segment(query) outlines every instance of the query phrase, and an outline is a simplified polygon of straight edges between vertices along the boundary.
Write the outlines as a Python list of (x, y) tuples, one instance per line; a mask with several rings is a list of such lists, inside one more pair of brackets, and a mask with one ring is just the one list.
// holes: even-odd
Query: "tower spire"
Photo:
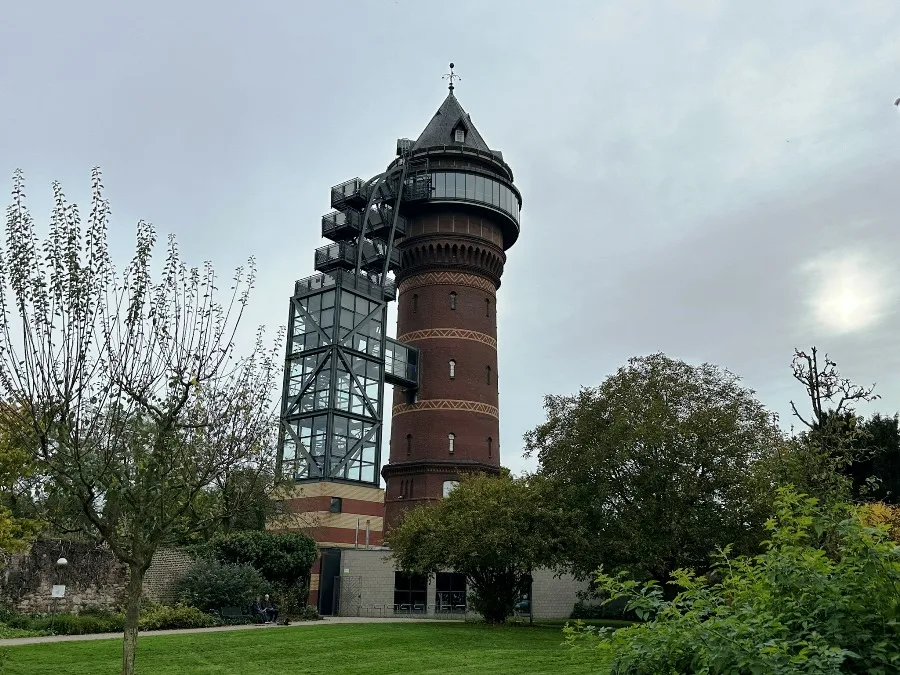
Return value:
[(442, 79), (449, 79), (449, 91), (452, 96), (454, 87), (454, 79), (462, 80), (460, 76), (454, 73), (454, 63), (452, 62), (449, 64), (450, 68), (450, 73), (442, 75)]

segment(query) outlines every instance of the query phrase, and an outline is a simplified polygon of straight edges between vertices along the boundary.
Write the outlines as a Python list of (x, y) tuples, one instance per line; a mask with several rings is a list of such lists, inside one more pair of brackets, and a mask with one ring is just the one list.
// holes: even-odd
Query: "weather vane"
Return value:
[(442, 75), (442, 79), (449, 79), (449, 89), (452, 94), (454, 87), (454, 79), (462, 80), (460, 76), (454, 73), (454, 63), (449, 63), (450, 69), (450, 73)]

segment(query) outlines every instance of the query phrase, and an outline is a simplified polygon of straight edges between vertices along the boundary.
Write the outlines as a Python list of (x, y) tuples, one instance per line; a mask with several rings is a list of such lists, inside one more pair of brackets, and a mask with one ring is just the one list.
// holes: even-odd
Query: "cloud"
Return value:
[(801, 268), (810, 280), (810, 295), (808, 301), (811, 318), (824, 332), (838, 335), (868, 330), (878, 325), (891, 309), (898, 285), (889, 265), (866, 252), (837, 250), (829, 252), (805, 263)]

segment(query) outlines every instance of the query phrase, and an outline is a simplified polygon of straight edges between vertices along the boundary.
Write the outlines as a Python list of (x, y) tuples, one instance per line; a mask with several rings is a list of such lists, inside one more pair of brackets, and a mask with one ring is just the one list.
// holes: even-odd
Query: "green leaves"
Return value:
[(396, 561), (406, 571), (428, 574), (443, 570), (452, 570), (466, 575), (475, 593), (476, 608), (490, 622), (501, 622), (512, 613), (513, 607), (527, 587), (527, 579), (533, 569), (552, 564), (552, 545), (561, 533), (559, 516), (549, 503), (542, 489), (526, 479), (515, 479), (508, 476), (494, 477), (476, 475), (464, 479), (449, 495), (439, 502), (407, 511), (401, 524), (388, 532), (386, 538)]
[(783, 488), (779, 494), (765, 552), (755, 557), (723, 557), (716, 569), (723, 579), (715, 585), (683, 569), (674, 573), (673, 589), (678, 592), (671, 601), (662, 600), (654, 583), (636, 583), (623, 576), (597, 575), (597, 585), (612, 597), (626, 597), (632, 610), (648, 613), (649, 621), (602, 636), (575, 626), (566, 631), (569, 644), (596, 647), (599, 660), (610, 673), (636, 675), (667, 673), (793, 674), (798, 673), (895, 673), (900, 663), (900, 550), (883, 531), (867, 527), (846, 507), (820, 507), (817, 501)]
[(541, 475), (554, 487), (557, 502), (574, 513), (563, 552), (575, 570), (586, 575), (600, 562), (613, 569), (630, 569), (637, 577), (665, 579), (677, 567), (704, 567), (715, 548), (732, 542), (741, 552), (751, 550), (758, 542), (772, 494), (766, 475), (756, 469), (782, 440), (767, 411), (733, 374), (710, 365), (693, 366), (658, 353), (642, 358), (635, 358), (596, 388), (584, 388), (575, 396), (548, 396), (545, 402), (547, 421), (525, 435), (526, 451), (538, 457)]

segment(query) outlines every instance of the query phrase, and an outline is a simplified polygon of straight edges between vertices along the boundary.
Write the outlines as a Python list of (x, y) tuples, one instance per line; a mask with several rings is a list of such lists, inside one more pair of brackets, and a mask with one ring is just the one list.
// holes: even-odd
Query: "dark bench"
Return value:
[(223, 607), (225, 608), (220, 608), (219, 613), (223, 621), (227, 622), (236, 620), (243, 621), (248, 619), (257, 620), (259, 618), (247, 613), (242, 609), (238, 607)]

